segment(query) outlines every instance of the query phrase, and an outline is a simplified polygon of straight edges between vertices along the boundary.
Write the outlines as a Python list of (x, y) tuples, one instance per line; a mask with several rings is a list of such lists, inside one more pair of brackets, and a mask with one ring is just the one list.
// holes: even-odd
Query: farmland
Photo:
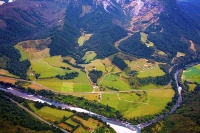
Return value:
[[(31, 109), (39, 116), (46, 120), (47, 120), (52, 123), (56, 124), (60, 127), (68, 131), (72, 131), (74, 128), (74, 132), (77, 133), (82, 132), (86, 132), (89, 127), (91, 131), (94, 130), (95, 130), (103, 126), (106, 126), (101, 122), (99, 121), (89, 117), (87, 116), (86, 118), (84, 115), (80, 115), (72, 112), (71, 111), (56, 109), (58, 108), (52, 108), (48, 106), (45, 106), (39, 109), (35, 107), (35, 103), (31, 102), (28, 103), (28, 104)], [(108, 131), (113, 129), (107, 128), (107, 129)], [(75, 127), (79, 126), (78, 127), (78, 128)]]
[(196, 65), (196, 66), (191, 67), (183, 71), (183, 74), (182, 79), (185, 80), (192, 82), (195, 82), (200, 83), (200, 75), (199, 77), (200, 73), (200, 65)]
[(106, 74), (99, 83), (99, 85), (106, 87), (113, 87), (119, 90), (130, 90), (131, 88), (122, 78), (116, 75), (110, 74)]
[(125, 118), (128, 118), (139, 117), (147, 115), (152, 115), (158, 113), (164, 109), (167, 103), (171, 101), (171, 100), (174, 95), (174, 91), (170, 88), (163, 90), (154, 90), (142, 92), (132, 92), (126, 93), (108, 94), (102, 94), (102, 98), (100, 102), (105, 105), (107, 104), (111, 106), (118, 110), (123, 114)]
[(125, 61), (131, 69), (132, 70), (138, 71), (139, 74), (138, 75), (139, 78), (149, 77), (149, 76), (153, 77), (162, 76), (165, 74), (159, 67), (157, 62), (151, 63), (147, 62), (147, 60), (145, 59), (138, 59), (133, 61), (125, 60)]

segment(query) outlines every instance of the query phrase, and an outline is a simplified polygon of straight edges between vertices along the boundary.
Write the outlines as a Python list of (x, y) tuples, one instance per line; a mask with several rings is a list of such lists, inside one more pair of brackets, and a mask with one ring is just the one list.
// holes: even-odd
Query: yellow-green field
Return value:
[(78, 39), (78, 43), (80, 47), (81, 46), (83, 45), (85, 41), (89, 40), (92, 35), (93, 34), (84, 34)]
[(40, 79), (36, 80), (36, 82), (46, 87), (55, 91), (62, 92), (91, 92), (93, 89), (91, 85), (90, 84), (89, 80), (87, 78), (86, 74), (84, 72), (80, 71), (78, 71), (79, 75), (72, 80), (62, 80), (55, 78)]
[(124, 79), (118, 76), (110, 74), (108, 74), (104, 75), (104, 76), (99, 83), (99, 85), (106, 87), (113, 87), (119, 90), (128, 90), (132, 89), (124, 80)]
[(132, 70), (138, 71), (139, 74), (138, 75), (139, 78), (149, 77), (150, 76), (152, 77), (161, 76), (165, 74), (159, 67), (157, 62), (153, 63), (155, 64), (149, 63), (148, 63), (146, 59), (138, 59), (134, 61), (125, 60), (126, 64), (128, 64), (128, 65), (131, 69)]
[(148, 34), (142, 32), (140, 33), (141, 37), (141, 41), (146, 44), (147, 47), (153, 47), (155, 45), (153, 43), (148, 40)]
[(196, 86), (196, 84), (188, 84), (189, 88), (190, 91), (194, 91), (194, 89)]
[(192, 82), (195, 82), (200, 83), (200, 64), (195, 66), (194, 66), (187, 69), (183, 71), (182, 79), (185, 80)]
[(46, 106), (40, 109), (37, 109), (36, 106), (35, 108), (33, 103), (29, 103), (29, 105), (34, 112), (35, 113), (44, 118), (47, 119), (54, 121), (60, 121), (63, 117), (64, 116), (68, 117), (72, 115), (73, 115), (73, 113), (68, 111), (55, 109), (51, 108)]
[(173, 96), (174, 96), (174, 92), (170, 87), (169, 89), (161, 90), (154, 90), (142, 92), (131, 92), (127, 93), (109, 94), (102, 94), (102, 98), (100, 102), (103, 104), (107, 105), (107, 104), (112, 107), (113, 107), (121, 112), (125, 118), (130, 118), (156, 114), (163, 110), (167, 104), (167, 103), (171, 101)]
[[(15, 48), (20, 51), (21, 57), (20, 59), (21, 61), (27, 59), (31, 60), (35, 59), (39, 59), (43, 57), (47, 57), (50, 56), (49, 53), (49, 48), (48, 48), (44, 45), (48, 45), (51, 41), (50, 38), (46, 38), (48, 39), (34, 40), (29, 40), (21, 42), (15, 45)], [(40, 45), (43, 49), (38, 50), (36, 47)]]
[(86, 69), (89, 70), (95, 69), (103, 72), (107, 72), (106, 71), (104, 64), (100, 61), (102, 60), (98, 59), (97, 60), (91, 61), (91, 63), (86, 66)]
[(95, 58), (97, 54), (93, 51), (87, 51), (82, 59), (83, 61), (84, 59), (85, 63), (87, 63), (94, 59)]
[[(87, 120), (85, 120), (80, 117), (76, 116), (73, 112), (64, 110), (60, 110), (48, 107), (49, 106), (45, 106), (40, 109), (37, 109), (34, 105), (34, 103), (30, 102), (28, 103), (30, 107), (34, 112), (36, 114), (46, 120), (51, 121), (49, 122), (53, 123), (57, 121), (59, 123), (58, 126), (69, 131), (70, 131), (75, 127), (80, 124), (76, 122), (72, 119), (73, 118), (80, 121), (83, 125), (92, 129), (93, 131), (101, 126), (103, 126), (103, 123), (99, 121), (92, 118), (90, 118)], [(86, 128), (85, 130), (82, 126), (79, 126), (74, 132), (78, 133), (82, 132), (86, 132)], [(69, 119), (62, 123), (60, 122), (64, 116)], [(72, 125), (74, 126), (69, 126)], [(71, 118), (69, 118), (70, 116)], [(66, 124), (67, 123), (69, 124)]]

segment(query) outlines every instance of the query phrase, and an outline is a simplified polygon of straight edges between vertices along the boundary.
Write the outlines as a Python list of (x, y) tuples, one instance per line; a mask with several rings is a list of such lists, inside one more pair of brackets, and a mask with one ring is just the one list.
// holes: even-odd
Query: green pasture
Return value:
[(118, 110), (123, 114), (125, 118), (130, 118), (156, 114), (163, 110), (167, 104), (167, 103), (171, 101), (173, 96), (174, 96), (174, 92), (171, 88), (169, 89), (161, 90), (157, 90), (141, 92), (131, 92), (127, 93), (109, 94), (102, 94), (102, 98), (100, 102), (105, 105), (109, 104), (108, 105)]
[(93, 51), (87, 51), (82, 59), (83, 61), (84, 59), (85, 63), (87, 63), (94, 59), (95, 58), (97, 54)]
[(46, 87), (55, 91), (59, 91), (60, 92), (62, 88), (63, 84), (63, 82), (68, 82), (65, 80), (60, 80), (56, 78), (50, 78), (48, 79), (40, 79), (36, 80), (36, 82)]
[(105, 86), (112, 87), (116, 88), (120, 90), (129, 90), (132, 88), (118, 76), (111, 74), (108, 74), (104, 75), (104, 76), (100, 82), (99, 85)]
[(184, 80), (188, 80), (187, 81), (200, 83), (200, 65), (196, 65), (196, 66), (191, 67), (183, 71), (183, 76), (182, 76)]
[(70, 71), (59, 68), (53, 67), (50, 68), (41, 73), (41, 76), (38, 78), (44, 78), (55, 77), (57, 75), (64, 75), (68, 72), (70, 72)]
[(14, 46), (17, 50), (19, 50), (21, 56), (20, 61), (26, 60), (27, 59), (32, 60), (33, 59), (37, 59), (41, 58), (39, 54), (36, 52), (38, 51), (32, 48), (27, 48), (29, 49), (23, 50), (18, 44)]
[(93, 89), (91, 85), (90, 84), (86, 84), (76, 83), (78, 84), (74, 84), (74, 92), (92, 92)]
[(31, 67), (34, 72), (35, 70), (35, 73), (37, 73), (41, 74), (42, 73), (49, 68), (51, 68), (51, 66), (47, 63), (40, 59), (35, 59), (37, 60), (32, 60), (30, 61), (31, 63), (30, 69)]
[(128, 92), (126, 93), (118, 93), (120, 99), (123, 100), (129, 101), (132, 102), (137, 102), (141, 100), (141, 98), (136, 94), (141, 92)]
[(33, 103), (29, 103), (29, 105), (37, 115), (42, 116), (44, 118), (55, 121), (59, 121), (64, 117), (62, 116), (68, 117), (73, 115), (73, 113), (68, 111), (55, 109), (51, 108), (46, 106), (40, 109), (38, 109), (35, 107), (34, 107)]
[(148, 85), (142, 86), (138, 89), (143, 90), (154, 89), (158, 89), (163, 87), (165, 86), (158, 86), (154, 84), (150, 84)]
[(59, 54), (59, 56), (55, 56), (43, 58), (42, 60), (43, 60), (50, 65), (53, 66), (58, 62), (62, 62), (62, 58)]
[(136, 117), (148, 115), (151, 115), (156, 114), (163, 110), (167, 104), (167, 103), (171, 101), (173, 96), (174, 96), (174, 91), (171, 89), (167, 89), (163, 90), (159, 90), (151, 91), (147, 91), (148, 101), (148, 103), (146, 104), (138, 103), (137, 107), (133, 110), (128, 110), (123, 113), (124, 114), (124, 118), (125, 117), (131, 118)]
[(93, 34), (86, 34), (82, 35), (80, 38), (79, 36), (78, 42), (79, 46), (82, 46), (83, 45), (85, 41), (89, 40), (92, 35)]
[(106, 69), (104, 65), (101, 61), (102, 60), (99, 59), (91, 61), (91, 63), (87, 65), (86, 69), (89, 70), (91, 70), (95, 68), (97, 70), (104, 72), (106, 72)]
[(74, 126), (80, 125), (79, 124), (73, 121), (69, 118), (69, 120), (68, 118), (65, 122), (70, 124)]
[(149, 47), (153, 47), (155, 45), (153, 43), (148, 40), (148, 34), (142, 32), (140, 33), (141, 37), (141, 41), (147, 45)]
[(138, 76), (139, 78), (143, 78), (151, 76), (152, 77), (163, 76), (165, 73), (159, 68), (158, 63), (158, 62), (153, 63), (155, 64), (149, 63), (148, 63), (146, 59), (138, 59), (134, 61), (125, 60), (126, 64), (128, 64), (128, 65), (131, 69), (132, 70), (138, 71)]
[(86, 84), (90, 84), (90, 83), (86, 75), (87, 74), (81, 71), (79, 71), (79, 73), (78, 77), (75, 77), (74, 79), (74, 83), (81, 83)]
[(56, 78), (52, 78), (40, 79), (36, 80), (36, 82), (52, 90), (62, 92), (91, 92), (93, 89), (88, 80), (86, 76), (87, 75), (83, 75), (86, 74), (80, 71), (80, 73), (79, 77), (77, 77), (73, 80), (60, 80)]
[(61, 92), (73, 92), (74, 85), (73, 82), (63, 82), (61, 90)]

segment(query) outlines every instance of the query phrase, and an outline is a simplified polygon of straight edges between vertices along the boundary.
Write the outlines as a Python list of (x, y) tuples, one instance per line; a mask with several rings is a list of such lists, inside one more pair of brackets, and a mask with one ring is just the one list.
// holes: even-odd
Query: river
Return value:
[(50, 100), (44, 98), (40, 96), (31, 95), (24, 93), (12, 88), (8, 88), (6, 89), (0, 88), (0, 90), (7, 92), (13, 93), (12, 94), (23, 98), (29, 100), (34, 101), (38, 101), (44, 103), (44, 102), (48, 104), (62, 107), (63, 109), (67, 108), (66, 109), (74, 110), (78, 112), (82, 112), (87, 113), (91, 116), (96, 116), (101, 119), (108, 124), (118, 133), (141, 133), (140, 129), (141, 129), (164, 118), (175, 111), (180, 105), (182, 101), (182, 95), (181, 97), (182, 88), (179, 86), (178, 81), (178, 75), (180, 71), (181, 70), (177, 70), (175, 74), (174, 75), (176, 82), (177, 87), (179, 94), (178, 100), (174, 107), (169, 112), (164, 115), (157, 117), (157, 118), (145, 123), (140, 124), (136, 125), (133, 125), (127, 122), (117, 121), (119, 120), (110, 119), (92, 112), (81, 108), (75, 107), (70, 106), (65, 104), (54, 102)]
[(6, 89), (0, 88), (1, 91), (12, 93), (12, 94), (28, 100), (34, 101), (38, 101), (44, 103), (44, 102), (48, 104), (62, 107), (63, 109), (67, 109), (74, 110), (78, 112), (82, 112), (87, 113), (91, 116), (96, 116), (101, 119), (108, 124), (118, 133), (139, 133), (141, 132), (140, 129), (136, 126), (129, 124), (131, 123), (123, 122), (111, 119), (105, 117), (92, 112), (81, 108), (69, 106), (69, 105), (64, 104), (51, 101), (40, 96), (29, 95), (25, 93), (24, 93), (12, 88), (8, 88)]

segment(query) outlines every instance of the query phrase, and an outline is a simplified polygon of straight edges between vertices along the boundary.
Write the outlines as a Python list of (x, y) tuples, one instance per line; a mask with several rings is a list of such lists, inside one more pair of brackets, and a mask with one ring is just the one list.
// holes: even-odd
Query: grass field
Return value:
[(111, 74), (107, 74), (105, 75), (104, 76), (100, 82), (99, 85), (111, 87), (113, 87), (120, 90), (129, 90), (132, 88), (118, 76)]
[(97, 54), (93, 51), (87, 51), (82, 59), (83, 61), (84, 59), (85, 63), (87, 63), (94, 59), (95, 58)]
[(79, 71), (79, 76), (77, 77), (73, 80), (60, 80), (56, 78), (54, 78), (40, 79), (36, 80), (36, 82), (46, 87), (56, 91), (63, 92), (91, 92), (93, 89), (88, 80), (85, 73), (81, 71)]
[(153, 47), (155, 45), (146, 38), (148, 38), (148, 34), (142, 32), (140, 33), (141, 37), (141, 41), (146, 44), (147, 47)]
[(196, 86), (196, 84), (188, 84), (189, 88), (190, 91), (194, 91), (194, 89)]
[(68, 111), (55, 109), (51, 108), (46, 106), (41, 108), (42, 109), (37, 109), (36, 106), (35, 108), (33, 103), (29, 103), (29, 105), (34, 112), (40, 116), (46, 119), (48, 119), (54, 121), (59, 121), (64, 117), (62, 116), (68, 117), (72, 115), (73, 115), (73, 113)]
[[(54, 123), (56, 121), (58, 122), (58, 126), (64, 129), (70, 130), (71, 131), (75, 126), (80, 125), (79, 123), (75, 122), (70, 118), (67, 117), (71, 117), (74, 118), (78, 120), (85, 126), (90, 128), (94, 130), (100, 127), (101, 126), (103, 126), (103, 123), (98, 121), (92, 118), (87, 119), (89, 120), (85, 120), (80, 117), (76, 116), (73, 112), (64, 110), (60, 110), (53, 108), (51, 108), (47, 106), (45, 106), (40, 109), (38, 109), (35, 107), (33, 102), (30, 102), (28, 103), (30, 107), (34, 112), (36, 114), (42, 118), (51, 122), (52, 123)], [(82, 132), (85, 132), (85, 130), (82, 126), (78, 126), (80, 127), (73, 132), (79, 133)], [(64, 122), (60, 122), (64, 116), (67, 118), (69, 118)], [(69, 123), (71, 125), (68, 125)], [(69, 126), (72, 125), (74, 126)], [(66, 124), (67, 122), (68, 124)]]
[[(50, 56), (49, 53), (49, 47), (48, 49), (45, 45), (49, 44), (51, 42), (50, 38), (46, 38), (48, 39), (34, 40), (29, 40), (21, 42), (15, 45), (15, 48), (18, 49), (21, 55), (20, 61), (21, 60), (30, 59), (28, 60), (38, 59), (42, 57), (45, 57)], [(40, 46), (44, 48), (40, 50), (38, 49), (36, 49), (38, 48), (36, 47), (40, 45)]]
[(92, 35), (93, 34), (85, 34), (81, 36), (78, 40), (79, 47), (80, 46), (82, 46), (83, 45), (85, 41), (89, 40)]
[(161, 90), (150, 91), (142, 92), (131, 92), (127, 93), (109, 94), (102, 94), (102, 98), (100, 102), (103, 104), (107, 105), (107, 104), (112, 107), (113, 107), (118, 110), (123, 114), (125, 118), (130, 118), (142, 116), (147, 115), (152, 115), (158, 113), (164, 109), (167, 103), (171, 101), (171, 100), (174, 95), (174, 91), (170, 88), (169, 89)]
[(51, 78), (49, 79), (40, 79), (36, 80), (36, 82), (46, 87), (56, 91), (61, 91), (63, 83), (64, 82), (68, 82), (64, 80), (60, 80), (56, 78)]
[(87, 76), (85, 75), (87, 74), (81, 71), (79, 71), (79, 76), (75, 78), (74, 79), (74, 83), (79, 83), (86, 84), (90, 84), (90, 81), (89, 83)]
[(41, 73), (48, 69), (48, 68), (52, 68), (51, 67), (48, 63), (45, 62), (41, 59), (37, 59), (35, 60), (31, 60), (31, 67), (33, 71), (34, 69), (35, 73)]
[(91, 92), (93, 89), (91, 85), (89, 84), (84, 84), (78, 83), (80, 84), (74, 84), (74, 92)]
[(167, 103), (171, 101), (173, 96), (174, 96), (174, 91), (171, 89), (167, 89), (165, 90), (161, 90), (149, 91), (147, 92), (148, 100), (148, 104), (141, 104), (143, 103), (138, 104), (136, 108), (133, 110), (128, 110), (123, 113), (124, 115), (124, 117), (132, 118), (133, 117), (143, 116), (148, 115), (152, 115), (158, 113), (164, 109), (167, 104)]
[(153, 63), (155, 64), (149, 63), (148, 63), (146, 59), (138, 59), (134, 61), (125, 60), (126, 64), (128, 64), (128, 65), (131, 69), (132, 70), (138, 71), (139, 74), (138, 75), (139, 78), (149, 77), (150, 76), (152, 77), (161, 76), (165, 74), (159, 67), (157, 62)]
[(148, 84), (150, 85), (147, 85), (140, 87), (140, 90), (145, 90), (152, 89), (161, 88), (163, 86), (157, 86), (153, 84)]
[(61, 56), (59, 55), (60, 56), (55, 56), (43, 58), (42, 60), (49, 64), (49, 65), (53, 66), (58, 62), (62, 62), (62, 60), (63, 60)]
[(195, 82), (200, 83), (200, 64), (195, 66), (194, 66), (187, 69), (183, 71), (183, 74), (182, 79), (185, 80), (192, 82)]
[(54, 77), (59, 74), (60, 75), (64, 75), (68, 72), (72, 72), (69, 70), (60, 68), (60, 65), (62, 65), (66, 64), (66, 66), (69, 66), (65, 63), (63, 63), (62, 60), (61, 56), (55, 56), (51, 57), (43, 58), (41, 59), (31, 60), (31, 67), (30, 67), (32, 71), (34, 71), (36, 73), (40, 74), (40, 77), (38, 78), (45, 78)]
[(87, 65), (86, 69), (89, 70), (93, 70), (91, 69), (96, 68), (96, 70), (103, 71), (101, 72), (106, 72), (106, 69), (104, 65), (101, 61), (100, 59), (96, 59), (98, 60), (91, 61), (91, 63)]
[(64, 75), (68, 72), (72, 72), (71, 71), (62, 69), (60, 68), (55, 67), (51, 67), (47, 69), (41, 73), (40, 72), (41, 76), (38, 78), (44, 78), (55, 77), (57, 75)]

